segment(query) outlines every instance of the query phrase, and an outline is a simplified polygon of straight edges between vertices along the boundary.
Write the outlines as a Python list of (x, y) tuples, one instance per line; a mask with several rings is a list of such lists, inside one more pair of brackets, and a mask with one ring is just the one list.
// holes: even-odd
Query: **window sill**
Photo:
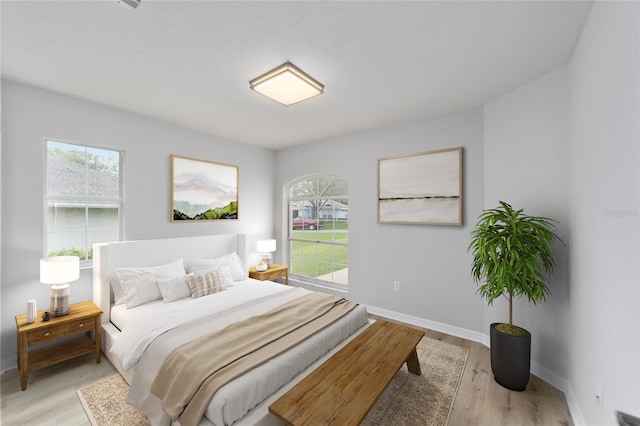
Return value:
[(348, 286), (339, 286), (328, 284), (324, 284), (316, 282), (304, 280), (300, 280), (299, 278), (290, 276), (289, 278), (290, 286), (292, 283), (297, 286), (305, 288), (312, 290), (335, 293), (340, 294), (348, 294)]

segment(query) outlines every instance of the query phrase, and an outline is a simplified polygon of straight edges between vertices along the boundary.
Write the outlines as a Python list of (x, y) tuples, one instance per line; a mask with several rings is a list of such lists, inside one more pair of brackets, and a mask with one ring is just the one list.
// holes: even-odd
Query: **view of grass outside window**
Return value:
[(121, 186), (122, 154), (118, 151), (96, 148), (46, 140), (46, 185), (44, 205), (45, 209), (46, 242), (45, 256), (74, 255), (80, 257), (81, 266), (91, 266), (93, 257), (93, 243), (120, 241)]
[(293, 182), (289, 187), (288, 216), (288, 231), (290, 276), (307, 282), (343, 288), (348, 285), (348, 182), (340, 177), (322, 175), (306, 177)]

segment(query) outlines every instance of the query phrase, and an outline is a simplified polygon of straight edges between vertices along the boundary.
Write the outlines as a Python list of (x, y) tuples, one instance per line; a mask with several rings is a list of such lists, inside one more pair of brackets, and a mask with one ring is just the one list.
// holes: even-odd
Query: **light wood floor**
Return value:
[[(481, 344), (426, 329), (426, 336), (469, 348), (470, 352), (462, 380), (449, 421), (449, 426), (463, 426), (472, 425), (483, 426), (542, 425), (547, 426), (556, 425), (571, 426), (573, 422), (563, 393), (533, 375), (525, 392), (511, 392), (496, 384), (491, 374), (489, 350)], [(97, 365), (94, 356), (89, 355), (30, 373), (27, 391), (21, 392), (18, 370), (13, 369), (0, 376), (1, 387), (0, 400), (0, 422), (1, 426), (26, 425), (30, 426), (43, 425), (90, 425), (76, 394), (76, 390), (114, 374), (116, 370), (103, 355), (101, 364)]]
[(521, 426), (530, 425), (551, 426), (555, 425), (574, 426), (564, 393), (532, 374), (525, 392), (510, 391), (497, 384), (494, 380), (491, 370), (489, 349), (482, 344), (431, 330), (423, 329), (427, 337), (469, 348), (469, 354), (461, 382), (447, 426)]

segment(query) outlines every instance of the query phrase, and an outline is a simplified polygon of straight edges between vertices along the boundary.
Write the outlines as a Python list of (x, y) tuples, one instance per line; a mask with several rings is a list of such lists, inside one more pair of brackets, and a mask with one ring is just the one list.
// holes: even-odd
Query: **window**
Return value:
[(45, 191), (45, 256), (75, 255), (80, 257), (81, 267), (92, 267), (93, 243), (119, 241), (121, 236), (122, 182), (121, 174), (123, 157), (122, 152), (46, 140)]
[(348, 283), (348, 182), (340, 177), (322, 175), (305, 177), (295, 181), (289, 185), (288, 214), (288, 234), (290, 275), (301, 281), (344, 289)]

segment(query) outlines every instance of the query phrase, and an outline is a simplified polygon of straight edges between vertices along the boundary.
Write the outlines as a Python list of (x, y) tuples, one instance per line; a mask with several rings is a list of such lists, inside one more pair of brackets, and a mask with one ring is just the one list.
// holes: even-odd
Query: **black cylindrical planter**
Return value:
[(490, 327), (490, 336), (491, 366), (495, 381), (502, 386), (508, 389), (516, 391), (524, 391), (529, 381), (530, 367), (531, 335), (527, 330), (525, 336), (515, 336), (500, 332), (494, 328), (499, 323), (493, 323)]

